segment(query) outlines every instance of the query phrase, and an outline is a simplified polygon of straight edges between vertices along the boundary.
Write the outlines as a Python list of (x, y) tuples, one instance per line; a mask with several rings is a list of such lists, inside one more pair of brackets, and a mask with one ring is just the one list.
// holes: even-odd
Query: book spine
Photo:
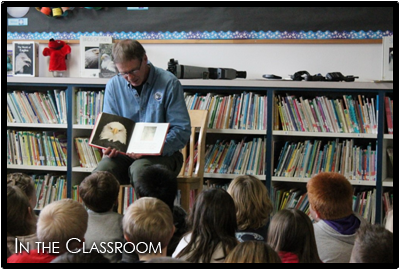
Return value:
[(22, 123), (22, 117), (19, 112), (15, 104), (14, 103), (12, 96), (12, 93), (7, 93), (7, 106), (8, 104), (10, 108), (13, 115), (13, 121), (11, 122), (15, 122)]
[(13, 91), (13, 93), (11, 93), (11, 97), (15, 106), (21, 117), (21, 123), (29, 123), (29, 120), (25, 114), (23, 109), (22, 106), (22, 105), (18, 98), (17, 100), (17, 95), (16, 91)]
[(47, 123), (53, 123), (52, 120), (51, 116), (49, 112), (45, 103), (45, 98), (44, 98), (42, 93), (36, 92), (35, 93), (39, 101), (39, 103), (44, 113), (45, 117), (47, 121)]
[(41, 123), (49, 123), (41, 105), (39, 99), (38, 101), (38, 96), (34, 93), (29, 93), (29, 95), (38, 112), (39, 118)]
[(390, 103), (391, 101), (390, 97), (386, 96), (385, 99), (385, 105), (386, 119), (387, 123), (388, 131), (389, 134), (393, 134), (393, 126), (392, 115), (390, 107)]
[(60, 118), (59, 113), (55, 104), (55, 102), (53, 98), (52, 94), (50, 90), (48, 90), (46, 95), (49, 106), (54, 118), (54, 122), (57, 123), (61, 124), (62, 122)]
[(21, 92), (21, 97), (22, 99), (25, 103), (25, 107), (27, 108), (28, 114), (29, 114), (32, 121), (32, 123), (40, 123), (38, 116), (33, 105), (30, 101), (28, 93), (27, 93), (24, 91)]
[(61, 103), (60, 98), (60, 90), (58, 90), (54, 89), (53, 92), (55, 97), (56, 105), (56, 110), (57, 110), (59, 115), (60, 123), (65, 124), (67, 123), (64, 120), (64, 113), (62, 109), (61, 108), (60, 101)]
[(245, 129), (246, 127), (246, 122), (248, 110), (248, 106), (250, 93), (245, 93), (244, 97), (244, 101), (242, 105), (241, 115), (238, 129)]

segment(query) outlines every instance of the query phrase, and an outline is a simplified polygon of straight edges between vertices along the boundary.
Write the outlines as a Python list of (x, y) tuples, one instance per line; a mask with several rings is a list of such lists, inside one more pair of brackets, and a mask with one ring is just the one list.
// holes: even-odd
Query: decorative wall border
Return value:
[(196, 31), (182, 32), (132, 32), (69, 32), (71, 33), (63, 32), (43, 32), (41, 33), (7, 32), (7, 40), (48, 40), (51, 38), (65, 40), (79, 40), (81, 35), (88, 36), (112, 36), (113, 39), (119, 40), (126, 39), (149, 40), (235, 40), (276, 40), (280, 39), (291, 40), (322, 40), (335, 39), (340, 40), (381, 39), (385, 36), (392, 36), (394, 32), (388, 31), (332, 31), (307, 31), (293, 32), (285, 31), (282, 32), (278, 31), (249, 31), (229, 31), (225, 32), (221, 31), (203, 32)]

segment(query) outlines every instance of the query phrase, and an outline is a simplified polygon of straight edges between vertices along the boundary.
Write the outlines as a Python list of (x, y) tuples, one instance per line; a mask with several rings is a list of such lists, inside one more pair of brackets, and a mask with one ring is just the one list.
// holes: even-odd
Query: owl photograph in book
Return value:
[(86, 47), (85, 50), (85, 69), (98, 69), (99, 67), (99, 62), (98, 64), (99, 58), (99, 48), (97, 47)]
[(21, 52), (17, 54), (15, 58), (15, 74), (33, 74), (32, 60), (32, 56), (28, 56), (28, 54), (24, 52)]
[(119, 122), (110, 122), (103, 127), (99, 136), (100, 141), (104, 145), (120, 150), (126, 147), (127, 133), (127, 131), (124, 125)]

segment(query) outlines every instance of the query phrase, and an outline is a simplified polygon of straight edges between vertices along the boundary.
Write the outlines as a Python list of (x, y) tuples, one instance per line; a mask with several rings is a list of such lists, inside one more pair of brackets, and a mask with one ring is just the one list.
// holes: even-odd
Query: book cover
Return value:
[(100, 48), (99, 50), (100, 43), (112, 43), (112, 36), (80, 36), (81, 68), (81, 77), (91, 77), (98, 78), (100, 70), (99, 60), (100, 56)]
[(102, 78), (110, 78), (118, 74), (118, 71), (113, 60), (112, 50), (113, 44), (111, 43), (100, 43), (99, 46), (99, 66), (100, 70), (99, 77)]
[(13, 75), (13, 50), (7, 50), (7, 75), (8, 77), (12, 77)]
[(102, 112), (99, 115), (97, 119), (89, 141), (89, 145), (95, 147), (105, 149), (109, 147), (113, 148), (123, 153), (131, 153), (147, 155), (161, 155), (169, 127), (169, 123), (153, 123), (135, 122), (127, 118)]
[(14, 41), (13, 44), (12, 67), (14, 76), (34, 77), (38, 74), (37, 70), (38, 66), (38, 48), (36, 42), (20, 41)]

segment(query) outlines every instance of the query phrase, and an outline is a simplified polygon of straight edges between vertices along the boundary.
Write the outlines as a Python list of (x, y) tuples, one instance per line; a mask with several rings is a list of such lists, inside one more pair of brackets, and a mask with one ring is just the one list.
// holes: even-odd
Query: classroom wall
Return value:
[[(146, 50), (150, 61), (156, 66), (166, 69), (169, 59), (173, 58), (183, 65), (190, 65), (204, 67), (214, 67), (231, 68), (242, 71), (247, 71), (247, 79), (262, 79), (263, 74), (270, 73), (285, 77), (301, 70), (306, 70), (312, 75), (320, 73), (324, 76), (329, 72), (339, 71), (344, 75), (353, 75), (361, 77), (356, 81), (364, 81), (377, 80), (381, 78), (382, 44), (143, 44)], [(64, 74), (68, 77), (80, 77), (80, 53), (79, 44), (71, 44), (72, 51), (67, 62), (69, 70)], [(39, 44), (39, 77), (53, 77), (48, 70), (49, 57), (43, 57), (42, 52), (48, 44)], [(7, 44), (8, 49), (12, 49), (12, 44)]]

